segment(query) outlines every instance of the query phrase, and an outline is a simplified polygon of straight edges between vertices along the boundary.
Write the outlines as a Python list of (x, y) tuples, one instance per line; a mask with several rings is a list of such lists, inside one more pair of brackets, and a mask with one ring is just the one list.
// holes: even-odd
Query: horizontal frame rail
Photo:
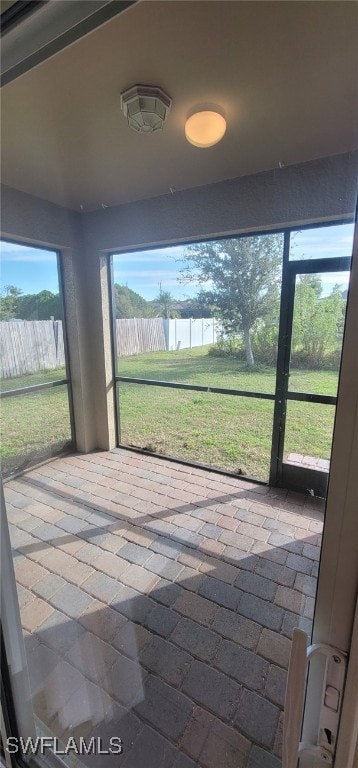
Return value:
[(243, 390), (236, 390), (196, 384), (186, 384), (182, 383), (157, 380), (151, 380), (132, 377), (116, 376), (115, 378), (116, 382), (121, 381), (129, 383), (133, 383), (146, 385), (163, 387), (193, 391), (205, 392), (217, 394), (221, 394), (235, 396), (241, 396), (261, 399), (265, 399), (273, 401), (275, 397), (274, 393), (260, 393)]
[(351, 257), (336, 257), (332, 258), (328, 258), (293, 260), (288, 261), (288, 269), (296, 275), (305, 274), (327, 273), (331, 272), (350, 271), (351, 265)]
[(286, 399), (289, 400), (306, 402), (326, 404), (327, 405), (336, 405), (337, 397), (333, 396), (316, 394), (312, 393), (292, 392), (288, 391), (286, 395)]
[[(186, 384), (178, 382), (172, 382), (157, 380), (150, 380), (133, 377), (115, 376), (116, 382), (122, 381), (125, 382), (145, 385), (204, 392), (216, 394), (220, 394), (270, 400), (275, 400), (275, 393), (261, 393), (244, 390), (236, 390), (196, 384)], [(323, 395), (311, 393), (291, 392), (287, 392), (287, 399), (292, 400), (332, 405), (336, 404), (337, 398), (334, 396)]]
[(186, 459), (172, 455), (158, 453), (154, 451), (150, 451), (130, 444), (123, 443), (119, 443), (118, 448), (148, 456), (153, 456), (163, 461), (169, 461), (186, 466), (193, 467), (217, 474), (232, 477), (241, 481), (253, 483), (253, 482), (258, 485), (268, 486), (268, 481), (247, 475), (240, 474), (236, 472), (218, 467), (214, 465), (210, 465)]
[(10, 397), (15, 396), (27, 394), (38, 391), (40, 391), (59, 386), (66, 385), (70, 383), (70, 379), (62, 379), (49, 382), (42, 383), (16, 389), (1, 391), (0, 394), (0, 398)]

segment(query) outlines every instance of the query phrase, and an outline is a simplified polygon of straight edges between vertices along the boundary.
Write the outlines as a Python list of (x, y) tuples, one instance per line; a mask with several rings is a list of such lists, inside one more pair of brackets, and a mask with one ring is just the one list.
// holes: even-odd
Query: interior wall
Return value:
[(157, 198), (88, 213), (78, 213), (7, 187), (2, 190), (2, 226), (1, 237), (60, 249), (63, 256), (63, 283), (66, 306), (77, 449), (86, 452), (99, 448), (105, 450), (115, 447), (115, 423), (111, 339), (110, 306), (105, 252), (196, 240), (248, 231), (271, 229), (307, 223), (351, 218), (355, 211), (358, 168), (358, 152), (323, 159), (167, 195)]
[(1, 184), (1, 237), (5, 239), (18, 240), (22, 242), (52, 248), (65, 248), (80, 249), (82, 241), (82, 233), (81, 218), (77, 212), (61, 207), (50, 202)]
[(290, 166), (183, 191), (178, 191), (159, 197), (83, 214), (84, 235), (88, 243), (98, 248), (107, 250), (133, 248), (190, 241), (247, 231), (254, 231), (312, 222), (327, 221), (354, 215), (357, 193), (358, 151), (321, 159), (298, 165)]

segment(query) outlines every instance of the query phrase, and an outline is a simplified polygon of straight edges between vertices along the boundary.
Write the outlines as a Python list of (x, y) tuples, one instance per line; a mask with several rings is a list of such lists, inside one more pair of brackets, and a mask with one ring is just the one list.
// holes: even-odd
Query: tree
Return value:
[(60, 298), (59, 293), (55, 294), (48, 290), (44, 290), (36, 294), (26, 294), (20, 297), (17, 303), (17, 317), (26, 320), (47, 320), (53, 317), (56, 321), (62, 318)]
[(62, 316), (59, 294), (55, 294), (49, 291), (44, 290), (36, 294), (23, 294), (22, 290), (12, 285), (7, 285), (2, 292), (1, 299), (0, 320), (9, 320), (14, 318), (25, 320), (47, 320), (53, 317), (60, 320)]
[(256, 322), (265, 317), (277, 300), (277, 289), (280, 283), (283, 243), (281, 234), (273, 234), (220, 240), (192, 245), (186, 249), (185, 256), (187, 263), (182, 272), (184, 282), (197, 282), (204, 286), (211, 285), (201, 289), (198, 299), (212, 309), (222, 322), (226, 333), (233, 334), (243, 333), (247, 365), (252, 368), (254, 364), (251, 336)]
[(117, 319), (128, 318), (132, 318), (149, 317), (153, 316), (153, 311), (149, 303), (140, 295), (126, 286), (115, 283), (114, 286), (114, 291), (115, 313)]
[(198, 296), (194, 296), (194, 297), (190, 299), (178, 300), (176, 303), (176, 307), (179, 313), (181, 318), (185, 319), (194, 318), (208, 318), (213, 316), (212, 310), (208, 307), (202, 302), (200, 300)]
[(16, 317), (18, 300), (22, 293), (21, 289), (20, 289), (13, 285), (7, 285), (1, 290), (0, 301), (0, 320), (5, 321), (10, 320), (15, 317)]
[(157, 311), (157, 316), (165, 318), (179, 318), (181, 313), (177, 310), (176, 303), (174, 298), (170, 292), (162, 289), (162, 285), (160, 282), (159, 287), (159, 292), (157, 296), (154, 301), (154, 305)]
[(345, 302), (340, 285), (335, 285), (328, 296), (322, 297), (323, 287), (321, 279), (315, 275), (301, 275), (296, 285), (292, 341), (293, 359), (315, 368), (323, 365), (327, 354), (341, 347), (343, 333)]

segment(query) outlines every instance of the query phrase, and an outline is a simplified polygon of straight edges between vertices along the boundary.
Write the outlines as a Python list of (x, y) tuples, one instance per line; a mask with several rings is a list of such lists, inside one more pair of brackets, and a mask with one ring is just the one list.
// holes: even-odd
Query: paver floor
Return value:
[(322, 459), (317, 457), (295, 453), (289, 453), (285, 459), (286, 463), (287, 463), (307, 469), (316, 469), (322, 472), (329, 473), (330, 467), (330, 461), (326, 459)]
[(282, 712), (292, 630), (297, 625), (310, 632), (316, 584), (323, 514), (321, 501), (121, 449), (112, 451), (59, 458), (7, 483), (5, 491), (14, 562), (35, 713), (40, 723), (65, 742), (71, 736), (102, 737), (103, 749), (112, 735), (123, 738), (122, 755), (81, 757), (88, 765), (108, 768), (280, 768)]

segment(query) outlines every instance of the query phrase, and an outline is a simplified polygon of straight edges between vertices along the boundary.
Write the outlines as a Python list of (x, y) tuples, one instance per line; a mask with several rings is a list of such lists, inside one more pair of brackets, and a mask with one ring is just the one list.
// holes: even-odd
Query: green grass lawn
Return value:
[[(215, 357), (208, 355), (209, 345), (189, 350), (182, 350), (174, 352), (159, 352), (143, 354), (119, 359), (118, 364), (118, 375), (184, 383), (199, 384), (235, 389), (248, 390), (273, 394), (275, 390), (276, 370), (272, 367), (260, 366), (256, 371), (249, 371), (243, 362), (227, 357)], [(290, 391), (312, 392), (318, 394), (336, 395), (337, 390), (338, 374), (333, 371), (321, 371), (299, 370), (294, 369), (290, 377)]]
[[(268, 479), (274, 402), (264, 400), (162, 388), (120, 382), (120, 408), (121, 438), (123, 443), (238, 472), (262, 479)], [(275, 369), (263, 367), (252, 372), (248, 371), (244, 364), (229, 358), (216, 358), (208, 355), (208, 346), (191, 350), (165, 353), (149, 353), (119, 360), (119, 373), (124, 376), (241, 389), (273, 394), (275, 389)], [(67, 387), (60, 387), (41, 392), (3, 399), (1, 403), (2, 425), (1, 455), (6, 469), (6, 462), (13, 462), (28, 454), (63, 443), (70, 439), (70, 429)], [(286, 431), (285, 452), (297, 452), (329, 459), (335, 407), (289, 401)], [(336, 372), (295, 370), (290, 379), (290, 390), (336, 395), (337, 377)], [(3, 381), (3, 389), (11, 389), (66, 377), (64, 369), (48, 372), (41, 372)]]
[[(268, 479), (270, 458), (274, 402), (264, 400), (145, 386), (120, 382), (121, 440), (125, 443), (238, 472), (262, 479)], [(166, 353), (153, 353), (119, 359), (119, 374), (125, 376), (246, 390), (264, 393), (275, 393), (275, 369), (263, 367), (250, 373), (243, 364), (232, 358), (216, 358), (208, 355), (208, 346), (197, 349)], [(308, 403), (289, 402), (286, 429), (285, 453), (296, 452), (329, 459), (335, 407)], [(330, 371), (294, 370), (290, 378), (290, 390), (335, 395), (337, 390), (337, 373)]]
[[(50, 451), (59, 449), (71, 439), (71, 435), (67, 386), (65, 385), (34, 393), (24, 394), (1, 400), (1, 448), (0, 452), (3, 470), (5, 474), (18, 467), (26, 466), (26, 462), (31, 458), (36, 457), (42, 458)], [(15, 389), (55, 380), (65, 378), (65, 369), (58, 369), (54, 371), (40, 372), (2, 381), (2, 390)]]

